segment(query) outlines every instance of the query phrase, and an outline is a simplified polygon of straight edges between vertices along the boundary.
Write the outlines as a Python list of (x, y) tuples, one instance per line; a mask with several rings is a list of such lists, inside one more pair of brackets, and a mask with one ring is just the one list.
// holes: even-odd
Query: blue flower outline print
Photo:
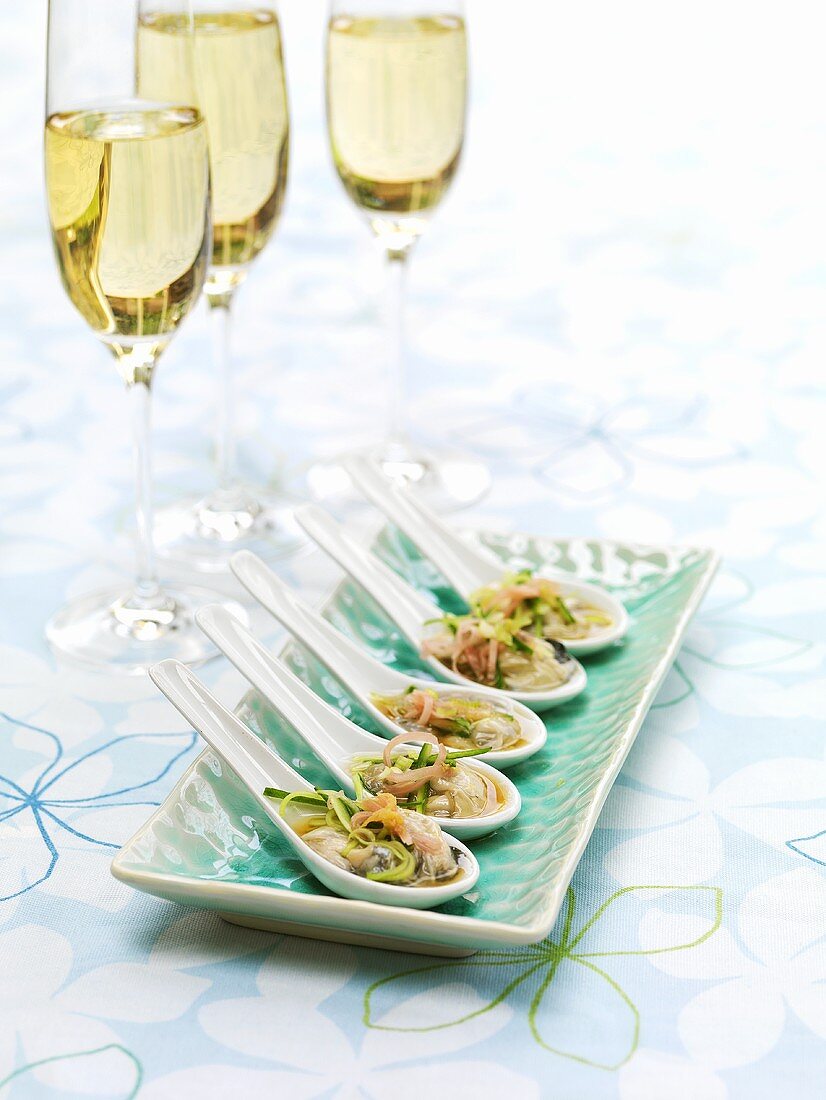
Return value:
[[(677, 469), (703, 469), (745, 458), (748, 451), (734, 440), (716, 438), (703, 426), (703, 415), (709, 403), (702, 395), (686, 399), (632, 396), (610, 403), (594, 398), (586, 399), (572, 387), (540, 385), (515, 392), (509, 412), (510, 421), (519, 425), (524, 453), (532, 455), (532, 475), (543, 485), (578, 502), (592, 502), (612, 497), (631, 484), (639, 460), (653, 462)], [(482, 423), (475, 423), (463, 434), (479, 448), (479, 439), (487, 437), (487, 445), (505, 425), (503, 418), (492, 418)], [(584, 484), (580, 482), (583, 466), (591, 471)], [(482, 449), (497, 451), (495, 442)]]
[[(13, 846), (4, 853), (3, 863), (12, 864), (12, 873), (19, 871), (19, 888), (10, 890), (0, 881), (0, 903), (12, 900), (39, 886), (53, 874), (60, 858), (60, 837), (65, 834), (92, 845), (116, 850), (120, 844), (81, 831), (66, 820), (72, 810), (90, 810), (132, 806), (157, 807), (159, 801), (134, 799), (128, 797), (153, 786), (165, 777), (179, 760), (191, 751), (197, 740), (197, 733), (185, 735), (185, 743), (181, 745), (181, 734), (133, 734), (116, 737), (80, 756), (66, 762), (62, 742), (55, 733), (0, 712), (0, 720), (15, 729), (23, 729), (45, 737), (51, 745), (51, 757), (28, 789), (10, 776), (0, 773), (0, 828), (27, 813), (41, 843), (42, 871), (29, 880), (24, 862), (16, 864)], [(163, 739), (175, 741), (177, 750), (149, 777), (118, 788), (84, 796), (60, 798), (60, 781), (84, 764), (100, 757), (114, 748), (131, 742)]]
[[(826, 828), (810, 835), (793, 838), (786, 841), (786, 846), (794, 853), (821, 867), (826, 867)], [(807, 851), (802, 845), (810, 847), (813, 851)], [(814, 850), (818, 854), (812, 854)]]
[[(722, 672), (751, 672), (777, 667), (811, 650), (816, 645), (812, 639), (798, 636), (731, 616), (753, 597), (758, 587), (749, 577), (740, 571), (729, 568), (724, 572), (743, 586), (741, 592), (718, 605), (702, 610), (695, 618), (652, 708), (656, 710), (676, 706), (697, 692), (694, 676), (687, 668), (687, 659)], [(723, 661), (713, 650), (703, 650), (693, 643), (694, 632), (699, 628), (711, 631), (719, 648), (727, 640), (752, 642), (763, 641), (766, 651), (758, 655), (749, 655)], [(790, 847), (798, 841), (788, 841)], [(806, 837), (799, 840), (809, 840), (815, 837)]]

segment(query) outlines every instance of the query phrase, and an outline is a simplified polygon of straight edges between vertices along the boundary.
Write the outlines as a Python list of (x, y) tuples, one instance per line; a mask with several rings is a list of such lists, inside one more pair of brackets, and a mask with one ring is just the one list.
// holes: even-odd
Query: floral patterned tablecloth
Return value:
[[(297, 1097), (552, 1097), (556, 1100), (758, 1100), (822, 1095), (826, 1030), (826, 874), (824, 396), (826, 285), (820, 229), (826, 133), (808, 82), (819, 71), (813, 6), (799, 5), (782, 28), (748, 8), (698, 3), (675, 39), (659, 5), (581, 5), (565, 13), (516, 0), (504, 29), (488, 4), (474, 11), (475, 95), (465, 170), (412, 269), (413, 418), (433, 433), (479, 448), (496, 472), (495, 490), (466, 520), (490, 527), (715, 545), (726, 561), (604, 810), (552, 937), (536, 948), (443, 961), (253, 933), (130, 891), (109, 877), (108, 862), (198, 751), (194, 736), (145, 682), (100, 678), (57, 666), (43, 643), (42, 624), (59, 602), (128, 570), (130, 471), (115, 373), (61, 296), (42, 223), (38, 156), (43, 4), (0, 14), (2, 260), (0, 282), (0, 1097), (219, 1098), (235, 1093)], [(365, 438), (381, 411), (376, 259), (329, 171), (321, 121), (319, 7), (290, 2), (285, 14), (296, 139), (290, 203), (278, 237), (239, 300), (237, 335), (245, 464), (265, 475)], [(199, 313), (184, 329), (157, 377), (156, 468), (161, 496), (207, 482), (211, 391), (204, 317)], [(332, 575), (313, 554), (290, 563), (284, 574), (315, 596)], [(714, 43), (747, 37), (736, 88)], [(241, 696), (241, 680), (217, 661), (206, 676), (229, 703)]]

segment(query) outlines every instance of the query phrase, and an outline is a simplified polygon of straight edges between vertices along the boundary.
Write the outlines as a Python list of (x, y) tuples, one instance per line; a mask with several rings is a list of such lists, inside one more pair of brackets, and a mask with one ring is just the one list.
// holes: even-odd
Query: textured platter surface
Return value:
[[(550, 740), (538, 756), (508, 771), (522, 792), (523, 811), (515, 821), (492, 836), (472, 843), (483, 872), (475, 891), (434, 911), (417, 912), (343, 900), (329, 894), (290, 852), (243, 787), (210, 752), (204, 752), (188, 770), (162, 806), (116, 857), (112, 870), (118, 878), (151, 893), (255, 921), (294, 922), (305, 936), (313, 925), (328, 939), (334, 931), (380, 945), (384, 936), (397, 948), (401, 939), (421, 949), (464, 950), (536, 942), (548, 935), (601, 807), (717, 566), (716, 556), (708, 550), (641, 546), (586, 539), (550, 540), (521, 535), (477, 535), (509, 567), (553, 567), (608, 587), (625, 602), (632, 621), (625, 641), (586, 660), (589, 682), (585, 695), (546, 715)], [(338, 587), (324, 609), (328, 618), (385, 662), (402, 671), (428, 675), (416, 655), (362, 590), (346, 581)], [(331, 784), (323, 766), (259, 696), (250, 692), (237, 711), (252, 728), (316, 784)], [(379, 536), (378, 547), (386, 562), (447, 608), (454, 597), (431, 566), (392, 528)], [(367, 728), (375, 728), (342, 686), (299, 647), (289, 646), (283, 651), (290, 664), (317, 692)]]

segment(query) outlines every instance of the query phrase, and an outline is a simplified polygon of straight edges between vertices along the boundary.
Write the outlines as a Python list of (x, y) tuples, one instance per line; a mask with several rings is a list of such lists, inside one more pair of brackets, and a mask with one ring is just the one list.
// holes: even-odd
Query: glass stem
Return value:
[(212, 321), (213, 332), (212, 336), (217, 379), (216, 391), (218, 396), (216, 454), (217, 481), (219, 490), (228, 491), (234, 487), (236, 480), (236, 468), (234, 409), (234, 389), (232, 371), (230, 339), (231, 335), (231, 293), (209, 296), (209, 310)]
[(129, 399), (132, 406), (133, 445), (135, 460), (136, 482), (137, 562), (134, 599), (139, 606), (150, 607), (157, 604), (162, 597), (157, 575), (153, 538), (153, 512), (150, 435), (151, 423), (151, 371), (147, 371), (144, 377), (139, 377), (128, 386)]
[(406, 347), (404, 317), (405, 296), (407, 279), (407, 250), (386, 253), (386, 336), (388, 363), (390, 374), (390, 399), (388, 416), (390, 443), (407, 450), (408, 438)]

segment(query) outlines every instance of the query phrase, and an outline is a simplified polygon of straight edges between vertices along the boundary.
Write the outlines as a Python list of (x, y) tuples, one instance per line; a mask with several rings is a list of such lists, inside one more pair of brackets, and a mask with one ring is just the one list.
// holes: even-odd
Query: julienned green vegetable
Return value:
[(535, 637), (565, 641), (582, 639), (613, 623), (610, 617), (575, 592), (563, 596), (559, 585), (548, 579), (535, 576), (532, 570), (525, 569), (517, 572), (506, 573), (499, 582), (477, 589), (467, 598), (471, 614), (490, 619), (500, 616), (505, 620), (517, 620), (525, 630)]
[(403, 729), (418, 732), (430, 732), (451, 749), (475, 751), (479, 749), (496, 750), (512, 748), (522, 740), (522, 730), (518, 719), (504, 706), (483, 698), (472, 699), (464, 695), (452, 695), (444, 690), (439, 693), (412, 685), (399, 695), (371, 694), (371, 700), (378, 709)]
[(495, 605), (487, 609), (474, 604), (470, 613), (462, 615), (448, 614), (427, 624), (435, 628), (422, 642), (422, 655), (433, 657), (467, 678), (483, 685), (519, 691), (548, 691), (566, 682), (573, 673), (575, 666), (563, 644), (555, 639), (547, 640), (530, 630), (534, 619), (526, 607), (517, 608), (510, 616)]
[(434, 657), (469, 679), (485, 685), (521, 691), (543, 691), (553, 689), (570, 679), (574, 668), (563, 642), (585, 638), (612, 623), (609, 617), (574, 592), (563, 596), (558, 585), (527, 570), (505, 574), (500, 582), (480, 588), (468, 597), (469, 612), (461, 615), (448, 614), (424, 624), (436, 628), (423, 642), (423, 655)]
[(461, 872), (455, 854), (436, 821), (399, 805), (395, 797), (387, 793), (367, 796), (359, 800), (351, 799), (341, 791), (289, 792), (275, 788), (265, 788), (264, 795), (281, 801), (280, 814), (285, 817), (295, 815), (291, 823), (307, 845), (335, 866), (375, 881), (404, 886), (426, 886), (448, 881)]
[(451, 754), (432, 732), (420, 732), (417, 736), (427, 739), (420, 749), (407, 749), (394, 753), (395, 748), (408, 744), (409, 735), (403, 732), (387, 744), (382, 756), (368, 755), (355, 757), (351, 764), (351, 772), (365, 790), (373, 794), (392, 793), (406, 808), (435, 817), (470, 819), (490, 814), (498, 808), (500, 796), (497, 786), (485, 771), (468, 767), (463, 762), (467, 757), (484, 755), (488, 749), (469, 749)]

